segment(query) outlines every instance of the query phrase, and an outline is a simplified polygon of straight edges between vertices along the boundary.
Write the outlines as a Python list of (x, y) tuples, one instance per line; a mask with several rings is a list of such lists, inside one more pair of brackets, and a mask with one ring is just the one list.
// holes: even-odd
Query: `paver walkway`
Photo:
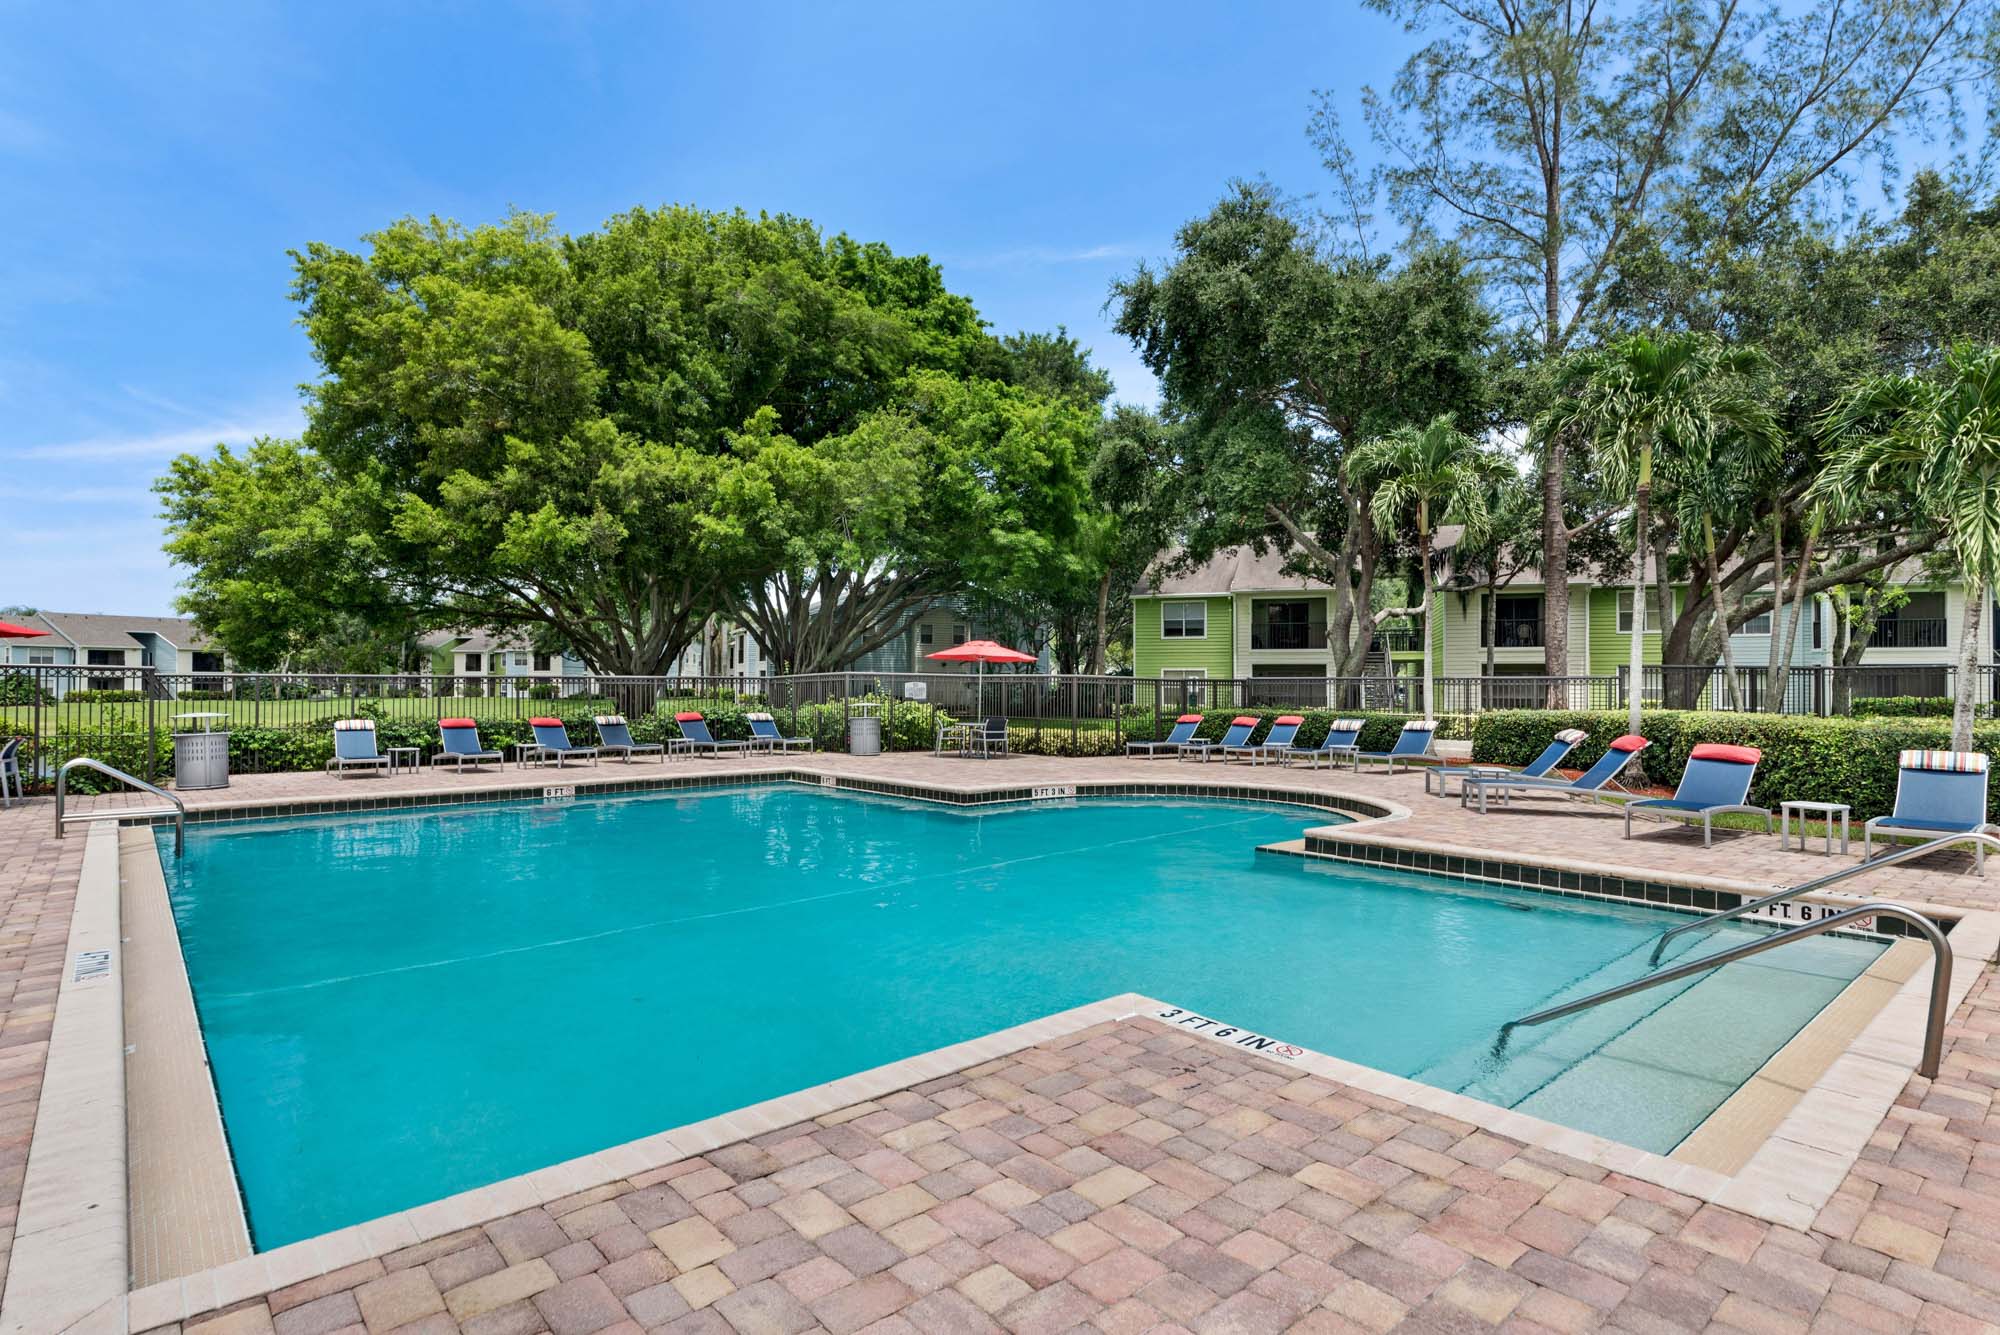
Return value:
[[(1950, 1080), (1912, 1093), (1816, 1229), (1797, 1233), (1309, 1077), (1146, 1019), (1099, 1026), (877, 1101), (310, 1280), (187, 1324), (186, 1335), (304, 1335), (351, 1328), (416, 1332), (803, 1332), (1282, 1332), (1686, 1330), (1799, 1331), (1979, 1331), (2000, 1314), (2000, 1212), (1986, 1084)], [(1995, 998), (1984, 993), (1953, 1055), (1954, 1078), (2000, 1070)]]
[[(1794, 1232), (1278, 1067), (1140, 1020), (1034, 1048), (854, 1110), (319, 1278), (187, 1322), (188, 1335), (303, 1334), (363, 1326), (373, 1331), (801, 1330), (1388, 1330), (2000, 1330), (2000, 988), (1990, 967), (1953, 1020), (1940, 1079), (1913, 1079), (1812, 1231)], [(785, 767), (957, 788), (1105, 781), (1326, 787), (1404, 804), (1414, 818), (1371, 834), (1481, 850), (1547, 852), (1659, 871), (1708, 870), (1744, 881), (1786, 885), (1828, 866), (1757, 835), (1701, 850), (1698, 836), (1660, 832), (1626, 843), (1614, 817), (1593, 814), (1477, 815), (1423, 795), (1418, 778), (1131, 761), (1018, 758), (992, 764), (901, 756), (793, 758)], [(44, 798), (0, 815), (0, 1254), (10, 1238), (83, 840), (50, 838), (50, 803)], [(191, 805), (324, 801), (330, 796), (519, 785), (513, 770), (499, 776), (412, 775), (342, 782), (311, 774), (242, 778), (229, 791), (187, 795)], [(1909, 898), (1993, 908), (2000, 889), (1953, 858), (1905, 877), (1871, 874)], [(566, 784), (629, 778), (621, 765), (564, 771)], [(670, 770), (760, 768), (740, 761), (677, 762)]]

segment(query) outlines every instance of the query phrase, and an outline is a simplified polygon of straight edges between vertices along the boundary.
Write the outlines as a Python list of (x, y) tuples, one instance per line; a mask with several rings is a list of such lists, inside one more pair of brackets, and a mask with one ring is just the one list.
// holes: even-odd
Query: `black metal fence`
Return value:
[[(631, 677), (583, 675), (464, 675), (172, 674), (126, 667), (111, 680), (100, 667), (0, 666), (0, 737), (23, 736), (21, 767), (30, 787), (45, 785), (63, 760), (89, 754), (154, 782), (171, 773), (172, 734), (209, 728), (231, 731), (231, 765), (238, 773), (316, 769), (336, 718), (376, 718), (386, 744), (435, 748), (438, 719), (461, 716), (477, 720), (491, 745), (526, 739), (529, 718), (552, 713), (589, 735), (592, 714), (622, 713), (641, 737), (670, 731), (673, 713), (696, 709), (712, 717), (722, 735), (741, 735), (747, 711), (768, 709), (790, 735), (811, 735), (824, 747), (842, 747), (849, 718), (863, 710), (882, 716), (885, 745), (902, 751), (929, 747), (940, 720), (1004, 715), (1019, 748), (1053, 754), (1116, 754), (1127, 740), (1159, 738), (1181, 713), (1243, 709), (1314, 709), (1467, 715), (1497, 709), (1617, 710), (1627, 704), (1627, 675), (1439, 677), (1428, 709), (1420, 676), (1253, 676), (1248, 678), (1057, 676), (1010, 671), (897, 674), (850, 672), (779, 677)], [(1786, 674), (1778, 711), (1791, 714), (1873, 713), (1864, 702), (1903, 696), (1898, 712), (1939, 713), (1956, 688), (1957, 669), (1949, 665), (1911, 664), (1854, 668), (1800, 667)], [(1723, 668), (1654, 667), (1641, 675), (1644, 704), (1692, 709), (1764, 709), (1771, 689), (1767, 668), (1739, 667), (1733, 696)], [(1981, 667), (1974, 688), (1982, 716), (1995, 714), (1996, 667)]]

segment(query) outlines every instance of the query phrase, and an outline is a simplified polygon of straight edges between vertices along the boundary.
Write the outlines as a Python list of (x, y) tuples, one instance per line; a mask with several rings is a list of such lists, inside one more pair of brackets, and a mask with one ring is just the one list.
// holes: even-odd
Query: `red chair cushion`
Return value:
[(1295, 715), (1286, 715), (1275, 718), (1275, 725), (1290, 725), (1294, 726), (1301, 725), (1304, 721), (1303, 716)]
[(1607, 749), (1629, 752), (1636, 752), (1643, 749), (1650, 744), (1648, 740), (1636, 734), (1627, 734), (1612, 741)]
[(1690, 758), (1696, 760), (1712, 760), (1756, 765), (1761, 759), (1761, 751), (1753, 747), (1724, 744), (1705, 743), (1696, 745), (1690, 753)]
[(473, 728), (477, 726), (476, 720), (469, 718), (446, 718), (439, 721), (440, 728)]
[(1237, 716), (1232, 721), (1231, 726), (1254, 726), (1262, 720), (1253, 716)]
[(550, 727), (563, 726), (562, 720), (552, 717), (533, 717), (529, 719), (531, 726), (544, 727)]
[(699, 712), (693, 710), (688, 712), (682, 712), (675, 715), (676, 722), (680, 722), (703, 721), (704, 716)]
[(1204, 716), (1198, 713), (1189, 713), (1178, 716), (1176, 722), (1180, 723), (1201, 722)]

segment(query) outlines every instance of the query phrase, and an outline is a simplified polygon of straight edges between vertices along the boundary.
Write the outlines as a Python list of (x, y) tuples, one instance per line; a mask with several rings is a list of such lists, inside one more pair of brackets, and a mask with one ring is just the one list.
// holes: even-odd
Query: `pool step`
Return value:
[[(1491, 1039), (1455, 1051), (1414, 1076), (1420, 1081), (1511, 1107), (1696, 984), (1697, 979), (1656, 988), (1549, 1024), (1512, 1031), (1503, 1052), (1496, 1056)], [(1649, 939), (1556, 989), (1523, 1010), (1525, 1014), (1627, 982), (1651, 972), (1647, 962), (1653, 945)]]

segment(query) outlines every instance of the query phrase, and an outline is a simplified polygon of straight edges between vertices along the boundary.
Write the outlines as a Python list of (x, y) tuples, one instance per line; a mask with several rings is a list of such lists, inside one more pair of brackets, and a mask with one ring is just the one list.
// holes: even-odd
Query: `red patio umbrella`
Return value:
[(1038, 662), (1037, 657), (989, 640), (974, 640), (926, 655), (927, 659), (949, 662), (973, 662), (979, 665), (978, 697), (979, 707), (983, 710), (983, 682), (984, 666), (989, 663), (1023, 664)]
[(29, 638), (45, 636), (50, 631), (23, 626), (8, 622), (0, 621), (0, 638)]

